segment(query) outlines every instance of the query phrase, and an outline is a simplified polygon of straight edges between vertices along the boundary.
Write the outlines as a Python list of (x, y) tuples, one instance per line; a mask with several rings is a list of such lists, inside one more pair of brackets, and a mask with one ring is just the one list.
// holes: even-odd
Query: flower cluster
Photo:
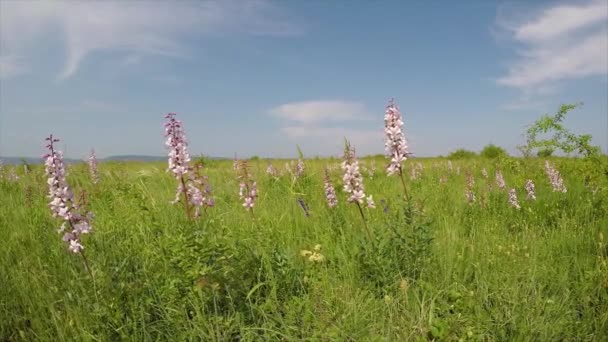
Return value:
[(453, 165), (451, 160), (448, 160), (447, 163), (447, 167), (449, 172), (452, 172), (453, 170)]
[(88, 159), (89, 170), (93, 184), (97, 184), (99, 180), (98, 172), (97, 167), (97, 160), (96, 155), (94, 150), (91, 150), (91, 153)]
[(258, 196), (257, 183), (252, 180), (250, 172), (246, 161), (239, 161), (238, 165), (238, 169), (241, 173), (238, 177), (240, 181), (239, 188), (239, 197), (243, 202), (243, 207), (248, 210), (252, 210), (255, 204), (255, 200), (256, 200)]
[(483, 169), (482, 167), (481, 173), (483, 177), (483, 178), (488, 179), (488, 173), (485, 167)]
[(536, 200), (535, 190), (535, 186), (532, 180), (530, 179), (526, 180), (525, 189), (527, 193), (527, 200)]
[(500, 170), (496, 170), (495, 177), (496, 183), (500, 190), (504, 190), (506, 188), (506, 184), (502, 174)]
[(558, 170), (553, 167), (547, 159), (545, 162), (545, 170), (551, 184), (554, 192), (560, 192), (565, 193), (567, 192), (567, 188), (565, 186)]
[(406, 160), (410, 154), (405, 136), (402, 130), (403, 123), (399, 109), (391, 98), (391, 100), (386, 108), (384, 120), (385, 124), (385, 149), (387, 157), (391, 158), (390, 162), (386, 169), (389, 176), (397, 172), (402, 173), (402, 162)]
[(411, 180), (415, 180), (419, 178), (421, 175), (423, 169), (423, 165), (422, 164), (418, 162), (411, 168), (410, 174), (410, 178)]
[(474, 187), (475, 181), (473, 176), (472, 173), (467, 173), (467, 183), (465, 192), (465, 196), (467, 200), (468, 203), (473, 203), (476, 201), (476, 197), (474, 191)]
[(326, 200), (329, 207), (332, 208), (337, 206), (338, 202), (336, 194), (335, 189), (331, 181), (328, 169), (325, 169), (324, 186)]
[(266, 171), (266, 173), (270, 176), (274, 178), (278, 178), (280, 175), (279, 176), (279, 172), (272, 164), (268, 164)]
[(321, 248), (321, 244), (316, 244), (318, 245), (315, 245), (312, 251), (307, 250), (303, 250), (300, 252), (301, 256), (306, 257), (310, 262), (317, 263), (324, 262), (325, 258), (320, 252)]
[[(182, 194), (184, 197), (184, 205), (189, 218), (200, 216), (200, 212), (201, 208), (212, 207), (214, 203), (207, 177), (201, 175), (202, 164), (198, 164), (194, 169), (189, 164), (191, 160), (188, 150), (188, 146), (185, 133), (181, 121), (175, 118), (176, 113), (169, 113), (164, 117), (169, 120), (165, 124), (165, 136), (167, 139), (165, 144), (169, 151), (168, 167), (167, 171), (172, 173), (179, 182), (176, 193), (174, 204), (180, 202)], [(194, 207), (194, 214), (190, 211)]]
[(58, 232), (63, 234), (62, 240), (67, 243), (69, 250), (74, 253), (81, 253), (85, 247), (81, 243), (81, 235), (90, 233), (92, 229), (90, 222), (93, 216), (92, 213), (80, 210), (81, 208), (75, 203), (72, 192), (66, 178), (66, 174), (62, 152), (54, 148), (54, 143), (60, 141), (51, 135), (46, 139), (47, 143), (46, 148), (49, 149), (49, 153), (44, 155), (45, 163), (45, 172), (48, 177), (47, 183), (49, 188), (49, 193), (48, 197), (50, 198), (49, 207), (52, 213), (53, 217), (58, 217), (65, 220)]
[(517, 209), (521, 209), (520, 205), (518, 201), (517, 194), (515, 189), (510, 189), (509, 194), (509, 204), (513, 207)]
[(188, 152), (186, 137), (181, 121), (175, 118), (176, 114), (174, 113), (169, 113), (164, 117), (169, 120), (165, 125), (165, 136), (167, 139), (165, 143), (166, 147), (170, 149), (168, 163), (169, 165), (168, 170), (174, 174), (175, 178), (179, 180), (184, 175), (188, 172), (189, 168), (188, 164), (191, 160), (190, 156)]
[[(363, 204), (365, 197), (363, 181), (363, 178), (360, 172), (358, 161), (355, 155), (354, 149), (352, 149), (348, 143), (346, 143), (343, 161), (341, 165), (342, 169), (344, 172), (343, 179), (344, 187), (344, 191), (349, 193), (348, 202), (351, 203)], [(370, 196), (367, 200), (368, 207), (374, 207), (373, 199)]]
[(305, 165), (304, 161), (301, 158), (296, 161), (291, 161), (285, 164), (285, 167), (288, 173), (292, 175), (293, 179), (296, 180), (300, 178), (304, 175), (305, 169)]

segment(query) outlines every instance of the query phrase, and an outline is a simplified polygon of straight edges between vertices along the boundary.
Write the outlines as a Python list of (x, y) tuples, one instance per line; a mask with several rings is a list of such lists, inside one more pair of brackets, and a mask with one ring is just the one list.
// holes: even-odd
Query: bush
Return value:
[(546, 158), (552, 156), (553, 152), (553, 150), (548, 148), (547, 149), (543, 149), (538, 151), (537, 154), (538, 157), (542, 158)]
[(501, 157), (509, 156), (505, 149), (503, 149), (503, 148), (493, 144), (489, 144), (484, 147), (480, 153), (481, 156), (485, 158), (494, 159)]
[(475, 152), (461, 148), (451, 153), (448, 156), (449, 159), (468, 159), (476, 157), (477, 155)]

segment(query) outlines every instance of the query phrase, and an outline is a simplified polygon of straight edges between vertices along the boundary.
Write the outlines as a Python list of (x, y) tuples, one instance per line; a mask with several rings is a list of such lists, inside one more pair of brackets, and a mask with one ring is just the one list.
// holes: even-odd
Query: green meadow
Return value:
[[(245, 209), (239, 197), (239, 182), (231, 161), (206, 160), (203, 171), (212, 187), (215, 206), (206, 209), (198, 219), (188, 219), (181, 203), (172, 204), (178, 182), (166, 170), (166, 163), (110, 162), (98, 164), (100, 182), (93, 185), (86, 163), (69, 165), (67, 178), (77, 198), (84, 197), (94, 215), (92, 233), (83, 236), (84, 258), (69, 251), (57, 231), (62, 221), (51, 216), (43, 165), (35, 165), (29, 174), (17, 167), (18, 180), (9, 180), (6, 165), (0, 183), (0, 341), (236, 341), (605, 341), (608, 335), (608, 178), (587, 178), (595, 164), (582, 158), (549, 158), (562, 177), (568, 192), (554, 192), (544, 169), (545, 158), (453, 159), (450, 171), (447, 158), (409, 159), (404, 163), (404, 178), (410, 197), (406, 200), (399, 175), (386, 176), (386, 158), (360, 158), (366, 194), (372, 195), (377, 208), (361, 208), (346, 201), (338, 159), (306, 159), (304, 175), (297, 178), (286, 172), (285, 160), (249, 160), (249, 166), (260, 193), (252, 212)], [(338, 196), (338, 206), (330, 209), (325, 201), (323, 176), (327, 166)], [(524, 186), (529, 178), (535, 183), (536, 200), (528, 200)], [(494, 178), (496, 169), (503, 173), (507, 189), (499, 189)], [(468, 178), (473, 178), (474, 203), (465, 198)], [(509, 189), (516, 190), (520, 210), (509, 204)], [(270, 162), (283, 174), (274, 178), (265, 172)], [(411, 177), (412, 167), (418, 169), (418, 177)]]

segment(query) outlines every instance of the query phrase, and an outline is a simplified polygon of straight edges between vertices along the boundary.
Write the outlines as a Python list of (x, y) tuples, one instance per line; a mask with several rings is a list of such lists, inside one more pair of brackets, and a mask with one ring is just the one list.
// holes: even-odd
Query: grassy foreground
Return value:
[[(605, 341), (608, 336), (608, 202), (605, 177), (597, 190), (585, 182), (583, 160), (553, 159), (568, 189), (567, 193), (553, 192), (540, 159), (491, 161), (479, 159), (455, 161), (451, 172), (445, 159), (408, 160), (406, 180), (412, 201), (405, 202), (399, 176), (387, 177), (382, 168), (386, 160), (377, 159), (375, 175), (363, 172), (366, 191), (376, 200), (377, 209), (362, 209), (374, 240), (369, 239), (358, 207), (347, 203), (341, 189), (341, 173), (336, 160), (307, 160), (305, 176), (295, 181), (287, 174), (275, 180), (265, 173), (267, 161), (251, 161), (251, 169), (260, 193), (252, 214), (244, 209), (238, 197), (239, 187), (231, 161), (212, 161), (205, 167), (217, 204), (196, 221), (188, 220), (179, 204), (171, 205), (177, 184), (160, 163), (100, 163), (100, 183), (93, 185), (86, 164), (70, 166), (68, 180), (75, 191), (86, 189), (94, 219), (94, 231), (83, 240), (92, 276), (86, 270), (80, 257), (69, 252), (56, 230), (61, 223), (47, 209), (46, 182), (41, 165), (25, 176), (20, 168), (19, 181), (0, 180), (0, 341), (113, 341), (124, 340), (223, 341), (227, 340), (338, 341), (422, 340), (461, 341)], [(323, 188), (323, 166), (332, 165), (332, 179), (338, 193), (339, 206), (331, 209), (326, 206)], [(468, 171), (475, 177), (476, 202), (469, 204), (464, 197)], [(537, 201), (526, 200), (524, 185), (529, 177), (536, 185)], [(518, 210), (508, 204), (508, 190), (515, 187), (522, 208)], [(508, 187), (506, 191), (496, 188), (494, 170), (501, 169)], [(410, 170), (419, 161), (423, 166), (418, 179), (410, 180)], [(298, 202), (300, 197), (309, 208), (309, 217)], [(279, 170), (285, 170), (284, 161), (272, 161)], [(485, 166), (490, 176), (487, 180), (480, 172)], [(360, 162), (371, 169), (371, 158)]]

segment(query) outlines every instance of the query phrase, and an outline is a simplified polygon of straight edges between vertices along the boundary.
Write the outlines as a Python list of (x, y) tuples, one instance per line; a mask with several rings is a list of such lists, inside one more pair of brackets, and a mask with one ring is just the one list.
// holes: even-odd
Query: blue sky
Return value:
[(271, 1), (259, 0), (225, 1), (51, 2), (2, 0), (0, 6), (0, 156), (38, 156), (44, 153), (44, 139), (50, 132), (60, 137), (68, 157), (83, 158), (94, 147), (100, 157), (121, 154), (164, 155), (162, 129), (164, 113), (176, 112), (185, 126), (192, 154), (231, 156), (295, 157), (298, 144), (307, 156), (340, 154), (344, 136), (351, 140), (360, 154), (383, 153), (383, 114), (389, 97), (394, 97), (401, 109), (412, 152), (421, 156), (445, 154), (458, 148), (479, 150), (488, 143), (498, 144), (515, 153), (525, 127), (544, 113), (554, 113), (562, 103), (583, 102), (583, 106), (570, 114), (566, 124), (576, 132), (593, 134), (594, 142), (607, 151), (608, 140), (608, 4), (603, 0), (571, 1), (468, 1), (464, 2), (380, 1)]

